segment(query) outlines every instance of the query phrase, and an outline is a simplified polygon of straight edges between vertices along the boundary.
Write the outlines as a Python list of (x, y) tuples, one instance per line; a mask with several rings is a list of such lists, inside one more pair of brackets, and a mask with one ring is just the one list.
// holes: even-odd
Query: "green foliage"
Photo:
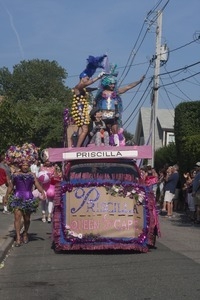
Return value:
[(129, 132), (125, 130), (124, 131), (123, 133), (127, 144), (130, 145), (128, 144), (133, 145), (134, 145), (134, 135)]
[(200, 146), (199, 148), (200, 142), (200, 101), (195, 101), (193, 102), (181, 103), (176, 107), (175, 112), (175, 124), (174, 128), (175, 136), (176, 147), (180, 163), (180, 167), (182, 172), (188, 171), (192, 169), (197, 161), (199, 161), (200, 155)]
[(180, 173), (182, 174), (193, 169), (196, 162), (200, 160), (200, 101), (194, 101), (181, 103), (175, 108), (174, 135), (175, 133), (175, 144), (170, 144), (169, 146), (158, 149), (155, 154), (155, 166), (157, 170), (161, 168), (166, 164), (172, 165), (178, 163), (180, 169)]
[(156, 170), (158, 171), (163, 168), (166, 164), (171, 165), (173, 165), (178, 162), (177, 159), (176, 151), (176, 147), (174, 143), (170, 143), (170, 144), (164, 147), (158, 149), (155, 153), (155, 163), (154, 165)]
[(37, 146), (42, 148), (51, 147), (61, 147), (63, 144), (63, 112), (66, 107), (71, 107), (72, 96), (71, 91), (63, 84), (66, 77), (66, 73), (64, 69), (58, 66), (56, 62), (50, 62), (46, 60), (34, 60), (30, 61), (23, 61), (15, 67), (12, 75), (6, 68), (0, 69), (0, 93), (5, 96), (0, 106), (0, 128), (1, 150), (6, 150), (10, 145), (17, 144), (21, 144), (25, 142), (33, 142)]
[(8, 69), (9, 68), (4, 67), (0, 69), (0, 95), (2, 95), (2, 96), (6, 95), (11, 88), (12, 88), (12, 75)]
[(61, 67), (55, 61), (41, 60), (35, 59), (33, 60), (25, 61), (21, 61), (21, 63), (13, 67), (13, 71), (12, 78), (10, 88), (7, 92), (7, 95), (15, 101), (26, 100), (28, 101), (31, 98), (41, 99), (46, 98), (55, 98), (60, 99), (60, 101), (65, 99), (67, 89), (64, 84), (64, 79), (65, 81), (67, 75), (65, 70)]

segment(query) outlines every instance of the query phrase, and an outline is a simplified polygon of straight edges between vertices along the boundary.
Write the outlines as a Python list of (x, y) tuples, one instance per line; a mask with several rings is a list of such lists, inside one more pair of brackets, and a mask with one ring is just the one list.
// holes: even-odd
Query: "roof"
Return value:
[[(140, 110), (139, 117), (137, 123), (135, 134), (135, 138), (136, 142), (138, 142), (140, 138), (141, 130), (142, 127), (145, 143), (148, 141), (151, 131), (151, 110), (153, 110), (149, 107), (142, 107)], [(163, 130), (172, 131), (174, 130), (174, 110), (172, 109), (157, 109), (157, 120)]]

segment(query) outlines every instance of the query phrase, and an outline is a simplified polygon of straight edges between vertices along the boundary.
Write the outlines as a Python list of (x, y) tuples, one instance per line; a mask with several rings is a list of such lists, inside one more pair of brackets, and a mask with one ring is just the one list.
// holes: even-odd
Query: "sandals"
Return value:
[(26, 244), (29, 242), (28, 235), (27, 234), (23, 234), (23, 243)]
[(45, 214), (42, 214), (42, 222), (45, 223), (46, 222), (46, 218)]
[(15, 246), (16, 247), (20, 247), (21, 245), (21, 241), (17, 241), (16, 239), (14, 247)]

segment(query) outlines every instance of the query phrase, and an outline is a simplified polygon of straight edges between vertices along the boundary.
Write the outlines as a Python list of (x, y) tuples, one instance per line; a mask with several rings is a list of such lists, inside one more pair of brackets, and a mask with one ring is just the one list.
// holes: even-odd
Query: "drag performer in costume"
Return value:
[(111, 128), (111, 131), (114, 136), (114, 142), (116, 146), (119, 146), (119, 139), (118, 132), (120, 127), (122, 127), (121, 120), (122, 122), (122, 101), (120, 95), (135, 87), (139, 84), (144, 80), (145, 76), (144, 76), (138, 81), (132, 83), (126, 86), (119, 88), (117, 88), (117, 81), (115, 77), (111, 74), (112, 75), (105, 75), (101, 82), (101, 88), (97, 94), (94, 101), (94, 107), (95, 107), (99, 108), (102, 112), (103, 116), (103, 119), (107, 126)]
[(21, 221), (23, 217), (24, 229), (22, 239), (24, 244), (28, 244), (28, 230), (30, 225), (30, 221), (31, 213), (35, 212), (37, 208), (39, 203), (39, 199), (35, 198), (32, 192), (35, 186), (41, 194), (41, 198), (45, 199), (45, 194), (34, 173), (30, 172), (30, 164), (34, 161), (36, 152), (34, 144), (24, 144), (21, 148), (12, 146), (8, 151), (8, 158), (10, 154), (12, 158), (16, 156), (16, 161), (19, 165), (20, 169), (12, 175), (12, 179), (8, 187), (6, 197), (6, 201), (8, 204), (8, 210), (14, 213), (14, 225), (16, 233), (16, 239), (15, 246), (18, 247), (21, 245), (21, 238), (20, 234), (21, 226)]
[[(46, 209), (48, 213), (47, 219), (48, 223), (51, 223), (53, 208), (53, 200), (55, 196), (55, 190), (56, 178), (59, 182), (61, 179), (61, 177), (59, 180), (56, 170), (55, 166), (47, 159), (44, 162), (43, 166), (40, 167), (39, 172), (39, 177), (38, 179), (39, 181), (46, 193), (46, 201), (42, 201), (41, 203), (42, 211), (42, 222), (45, 223), (46, 221)], [(46, 182), (44, 182), (40, 181), (40, 177), (41, 171), (44, 172), (46, 172), (49, 178), (50, 179)]]
[(89, 114), (88, 101), (88, 96), (87, 87), (95, 82), (101, 78), (106, 73), (102, 72), (95, 78), (91, 79), (97, 68), (103, 68), (102, 63), (106, 55), (102, 55), (104, 56), (97, 57), (89, 56), (88, 60), (87, 58), (88, 63), (86, 69), (81, 73), (79, 77), (80, 81), (79, 82), (72, 90), (73, 94), (73, 98), (71, 114), (80, 132), (77, 134), (79, 134), (78, 138), (77, 147), (81, 147), (86, 136), (87, 136), (88, 130), (88, 126), (90, 122)]

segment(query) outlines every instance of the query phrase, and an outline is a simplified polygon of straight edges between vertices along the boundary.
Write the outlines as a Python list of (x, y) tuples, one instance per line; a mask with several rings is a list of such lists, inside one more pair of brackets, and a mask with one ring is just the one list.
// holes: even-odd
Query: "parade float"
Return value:
[(147, 146), (137, 146), (115, 147), (111, 147), (87, 148), (53, 148), (48, 149), (49, 160), (53, 162), (60, 162), (64, 163), (64, 180), (56, 184), (56, 192), (54, 200), (53, 231), (52, 235), (54, 247), (56, 251), (69, 250), (132, 250), (140, 252), (148, 252), (149, 247), (155, 247), (156, 236), (159, 235), (159, 225), (154, 194), (150, 186), (146, 186), (140, 176), (140, 171), (135, 161), (144, 157), (151, 158), (151, 147)]
[[(53, 230), (52, 234), (53, 246), (56, 252), (65, 251), (130, 250), (141, 252), (148, 252), (150, 247), (155, 247), (156, 236), (160, 235), (159, 225), (155, 197), (151, 186), (145, 184), (143, 179), (137, 162), (143, 159), (152, 159), (152, 146), (126, 146), (124, 142), (116, 146), (110, 143), (110, 146), (89, 144), (83, 147), (76, 147), (75, 143), (79, 125), (72, 123), (68, 108), (64, 113), (64, 120), (66, 141), (63, 148), (50, 148), (46, 151), (49, 161), (63, 164), (63, 180), (56, 183), (54, 203), (53, 224)], [(80, 111), (73, 112), (73, 116), (77, 118), (77, 120), (81, 119), (81, 110), (83, 110), (81, 99), (75, 97), (75, 106), (81, 106)], [(113, 107), (116, 106), (116, 95), (114, 101)], [(107, 96), (110, 106), (111, 99)]]

